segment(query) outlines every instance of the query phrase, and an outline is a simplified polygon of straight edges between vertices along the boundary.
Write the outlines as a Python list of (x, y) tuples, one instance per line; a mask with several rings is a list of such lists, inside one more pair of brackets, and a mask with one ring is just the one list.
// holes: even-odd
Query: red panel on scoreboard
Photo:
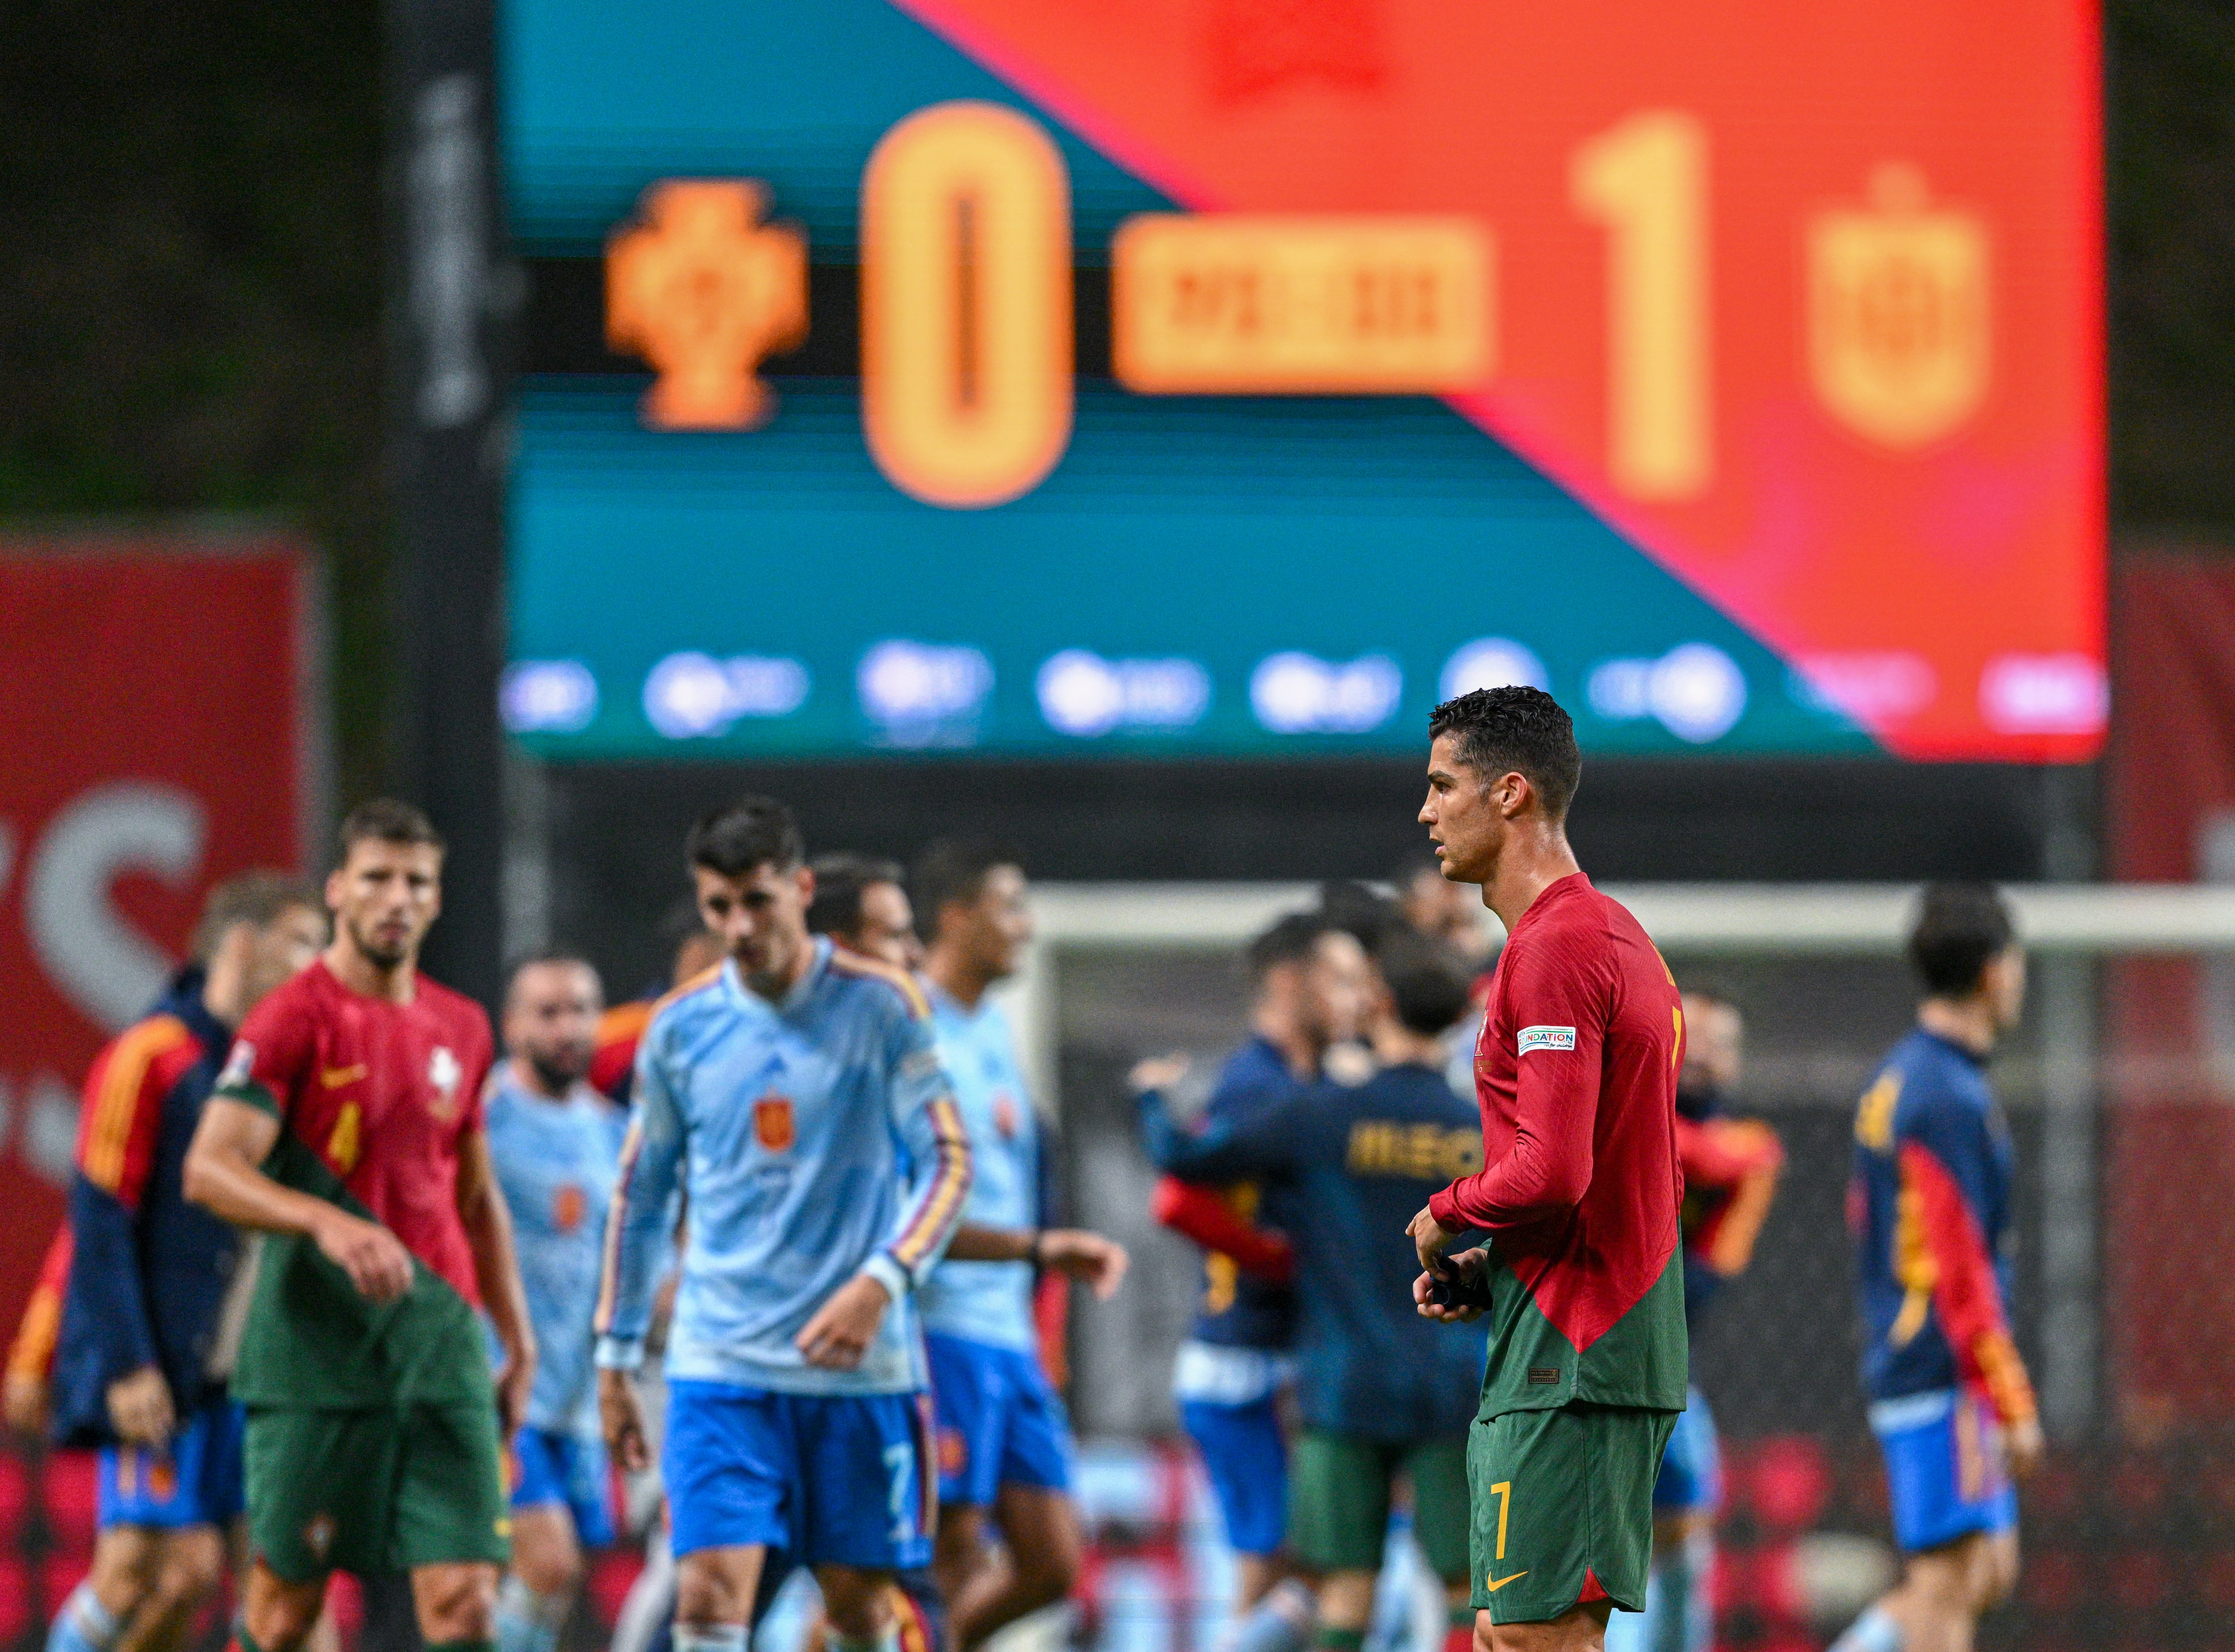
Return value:
[(1727, 3), (1524, 6), (1466, 0), (1147, 0), (1119, 8), (1037, 0), (897, 0), (897, 4), (1025, 90), (1109, 155), (1196, 211), (1478, 213), (1497, 248), (1494, 377), (1452, 400), (1786, 657), (1903, 756), (2074, 761), (2096, 751), (2105, 716), (2098, 16), (2078, 0), (1830, 0), (1808, 7)]

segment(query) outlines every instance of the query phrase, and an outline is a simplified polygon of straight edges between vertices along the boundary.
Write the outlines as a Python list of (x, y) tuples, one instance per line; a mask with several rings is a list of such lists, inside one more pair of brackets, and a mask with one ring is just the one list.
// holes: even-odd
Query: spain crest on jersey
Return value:
[(1989, 236), (1983, 221), (1970, 213), (1929, 203), (1924, 177), (1912, 167), (1887, 164), (1872, 174), (1868, 206), (1836, 207), (1815, 214), (1807, 232), (1807, 343), (1811, 382), (1822, 408), (1856, 434), (1886, 449), (1915, 449), (1951, 434), (1979, 410), (1990, 384), (1990, 324)]
[(770, 1095), (757, 1100), (753, 1107), (754, 1138), (764, 1150), (773, 1153), (787, 1152), (795, 1144), (796, 1138), (794, 1105), (790, 1098), (778, 1095)]

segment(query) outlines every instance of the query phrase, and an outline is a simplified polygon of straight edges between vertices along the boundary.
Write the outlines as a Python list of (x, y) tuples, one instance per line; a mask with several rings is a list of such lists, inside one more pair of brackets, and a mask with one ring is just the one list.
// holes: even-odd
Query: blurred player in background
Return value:
[(664, 926), (674, 945), (667, 984), (651, 987), (641, 998), (605, 1009), (599, 1020), (595, 1047), (587, 1077), (592, 1086), (625, 1112), (629, 1105), (637, 1047), (657, 1000), (667, 991), (719, 964), (725, 954), (720, 939), (705, 929), (693, 907), (685, 907)]
[(226, 1305), (242, 1259), (239, 1235), (185, 1199), (181, 1165), (236, 1026), (272, 991), (310, 963), (327, 938), (324, 908), (315, 890), (279, 873), (248, 872), (212, 889), (194, 937), (194, 962), (180, 971), (153, 1012), (105, 1046), (88, 1072), (69, 1199), (69, 1254), (61, 1275), (52, 1384), (54, 1437), (64, 1446), (100, 1446), (97, 1542), (91, 1572), (64, 1603), (48, 1635), (49, 1652), (174, 1647), (221, 1579), (231, 1528), (242, 1511), (242, 1410), (226, 1395)]
[[(1294, 1295), (1281, 1277), (1294, 1267), (1285, 1242), (1270, 1242), (1252, 1225), (1262, 1215), (1277, 1226), (1288, 1225), (1280, 1213), (1262, 1210), (1256, 1185), (1242, 1181), (1222, 1189), (1190, 1188), (1172, 1182), (1158, 1187), (1157, 1218), (1206, 1247), (1203, 1304), (1176, 1360), (1174, 1389), (1183, 1423), (1199, 1451), (1237, 1562), (1237, 1608), (1249, 1612), (1235, 1629), (1235, 1646), (1258, 1652), (1302, 1642), (1315, 1612), (1312, 1592), (1300, 1584), (1281, 1588), (1288, 1459), (1277, 1400), (1296, 1322)], [(1356, 1036), (1369, 983), (1369, 965), (1357, 939), (1315, 913), (1281, 917), (1252, 941), (1246, 958), (1253, 990), (1249, 1039), (1222, 1067), (1203, 1114), (1213, 1126), (1285, 1100), (1302, 1085), (1320, 1079), (1328, 1051)]]
[(1417, 1268), (1401, 1232), (1424, 1200), (1481, 1163), (1478, 1118), (1444, 1081), (1441, 1039), (1469, 1004), (1469, 975), (1441, 945), (1407, 932), (1383, 938), (1368, 1030), (1379, 1070), (1361, 1085), (1314, 1085), (1187, 1134), (1176, 1128), (1157, 1092), (1143, 1092), (1143, 1124), (1154, 1161), (1173, 1173), (1224, 1181), (1246, 1177), (1283, 1192), (1297, 1256), (1298, 1390), (1304, 1430), (1293, 1449), (1287, 1538), (1298, 1563), (1319, 1578), (1316, 1643), (1334, 1652), (1357, 1652), (1367, 1635), (1398, 1477), (1410, 1480), (1416, 1537), (1445, 1589), (1452, 1616), (1446, 1652), (1467, 1652), (1474, 1639), (1468, 1564), (1467, 1436), (1481, 1390), (1481, 1339), (1464, 1326), (1426, 1321), (1414, 1311), (1410, 1286)]
[[(961, 1229), (921, 1296), (936, 1416), (941, 1503), (935, 1568), (956, 1645), (967, 1649), (1023, 1616), (1069, 1597), (1082, 1551), (1078, 1516), (1069, 1494), (1072, 1442), (1062, 1402), (1041, 1365), (1034, 1313), (1035, 1277), (1043, 1268), (1085, 1281), (1105, 1300), (1117, 1289), (1128, 1263), (1124, 1248), (1093, 1232), (1045, 1226), (1046, 1154), (1006, 1019), (988, 989), (1014, 974), (1032, 933), (1024, 875), (1009, 854), (985, 843), (945, 841), (928, 845), (914, 869), (913, 894), (929, 939), (923, 966), (939, 1051), (971, 1144), (973, 1177)], [(995, 1558), (987, 1547), (989, 1512), (1006, 1558)]]
[(914, 970), (923, 963), (924, 947), (916, 933), (913, 909), (901, 867), (895, 862), (845, 851), (817, 856), (811, 864), (816, 878), (816, 895), (806, 917), (810, 934), (826, 934), (855, 952), (905, 970)]
[(1986, 1060), (2022, 1014), (2026, 962), (2002, 897), (1985, 886), (1937, 885), (1926, 888), (1907, 948), (1925, 990), (1916, 1026), (1892, 1051), (1858, 1106), (1850, 1216), (1856, 1236), (1870, 1421), (1885, 1455), (1896, 1540), (1907, 1557), (1904, 1577), (1836, 1642), (1836, 1652), (1968, 1652), (1978, 1616), (2015, 1588), (2018, 1567), (2017, 1506), (2010, 1476), (2031, 1472), (2044, 1451), (2031, 1385), (2009, 1329), (2013, 1154), (2006, 1120), (1985, 1078)]
[[(336, 934), (320, 957), (245, 1019), (186, 1159), (187, 1195), (217, 1216), (267, 1236), (233, 1386), (248, 1410), (246, 1485), (252, 1559), (239, 1635), (242, 1652), (284, 1652), (300, 1645), (318, 1613), (331, 1570), (410, 1572), (421, 1635), (431, 1650), (493, 1652), (498, 1571), (508, 1557), (502, 1444), (525, 1406), (536, 1354), (481, 1108), (493, 1046), (485, 1012), (417, 971), (418, 949), (439, 910), (442, 841), (416, 808), (383, 799), (359, 806), (342, 823), (341, 858), (324, 890)], [(487, 1311), (506, 1361), (493, 1375), (477, 1307)]]
[(605, 1548), (615, 1540), (593, 1364), (592, 1319), (606, 1223), (618, 1169), (623, 1120), (587, 1080), (602, 1008), (602, 990), (595, 970), (580, 957), (554, 952), (524, 960), (513, 968), (503, 1003), (502, 1030), (508, 1059), (495, 1070), (485, 1107), (490, 1155), (514, 1223), (515, 1242), (539, 1359), (524, 1417), (513, 1440), (512, 1564), (498, 1596), (497, 1633), (500, 1652), (553, 1652), (582, 1579), (584, 1550)]
[[(1674, 980), (1638, 921), (1582, 875), (1563, 829), (1582, 766), (1569, 715), (1539, 689), (1511, 686), (1475, 691), (1439, 705), (1432, 716), (1428, 796), (1420, 812), (1452, 880), (1477, 884), (1507, 929), (1476, 1065), (1485, 1168), (1438, 1193), (1411, 1224), (1421, 1268), (1414, 1294), (1430, 1316), (1490, 1314), (1490, 1355), (1468, 1459), (1478, 1641), (1491, 1652), (1576, 1652), (1600, 1647), (1612, 1607), (1642, 1609), (1652, 1545), (1652, 1491), (1688, 1381), (1674, 1105), (1684, 1031)], [(1445, 1255), (1470, 1228), (1491, 1234), (1494, 1246)]]
[[(1723, 1283), (1745, 1271), (1773, 1196), (1783, 1154), (1774, 1134), (1759, 1121), (1727, 1118), (1723, 1109), (1742, 1075), (1744, 1024), (1737, 1006), (1714, 993), (1694, 990), (1684, 993), (1685, 1053), (1677, 1091), (1677, 1145), (1685, 1183), (1682, 1223), (1687, 1329), (1696, 1334), (1707, 1306)], [(1708, 1400), (1694, 1383), (1669, 1441), (1654, 1489), (1654, 1551), (1644, 1613), (1616, 1612), (1608, 1626), (1608, 1652), (1712, 1652), (1714, 1628), (1713, 1587), (1716, 1521), (1723, 1501), (1720, 1444)]]
[(889, 1590), (896, 1573), (929, 1561), (933, 1503), (921, 1352), (912, 1302), (958, 1224), (972, 1177), (968, 1143), (934, 1044), (927, 1003), (910, 976), (807, 934), (814, 884), (790, 812), (772, 799), (748, 798), (702, 816), (685, 844), (702, 917), (728, 944), (729, 962), (669, 996), (646, 1029), (599, 1303), (600, 1405), (608, 1443), (625, 1468), (641, 1468), (649, 1454), (634, 1387), (675, 1190), (689, 1200), (689, 1229), (665, 1364), (669, 1395), (662, 1463), (678, 1569), (678, 1652), (742, 1652), (769, 1550), (815, 1569), (837, 1652), (871, 1652), (895, 1627)]

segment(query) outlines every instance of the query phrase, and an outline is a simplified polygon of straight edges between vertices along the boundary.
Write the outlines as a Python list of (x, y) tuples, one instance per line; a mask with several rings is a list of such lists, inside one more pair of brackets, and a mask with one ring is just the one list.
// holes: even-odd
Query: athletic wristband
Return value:
[(863, 1264), (859, 1275), (874, 1279), (882, 1286), (892, 1301), (898, 1302), (904, 1299), (911, 1290), (913, 1282), (905, 1269), (887, 1253), (880, 1251)]
[(641, 1367), (645, 1355), (645, 1341), (641, 1337), (622, 1337), (608, 1334), (599, 1339), (595, 1347), (594, 1364), (598, 1368), (633, 1373)]

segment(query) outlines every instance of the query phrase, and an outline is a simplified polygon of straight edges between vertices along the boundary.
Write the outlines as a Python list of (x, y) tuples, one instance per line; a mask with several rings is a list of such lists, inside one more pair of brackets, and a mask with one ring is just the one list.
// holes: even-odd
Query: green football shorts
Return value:
[(1500, 1623), (1545, 1622), (1559, 1617), (1581, 1601), (1590, 1580), (1615, 1605), (1642, 1610), (1652, 1541), (1652, 1491), (1678, 1413), (1572, 1404), (1558, 1409), (1512, 1412), (1475, 1421), (1466, 1455), (1471, 1506), (1472, 1603)]
[(249, 1410), (245, 1452), (245, 1479), (252, 1550), (283, 1582), (307, 1582), (338, 1568), (357, 1573), (406, 1571), (431, 1563), (508, 1561), (510, 1529), (504, 1465), (494, 1401), (346, 1410), (258, 1407)]
[(1321, 1430), (1306, 1430), (1295, 1444), (1290, 1464), (1288, 1524), (1288, 1542), (1306, 1567), (1315, 1571), (1380, 1570), (1391, 1508), (1393, 1483), (1401, 1470), (1412, 1481), (1414, 1505), (1413, 1531), (1432, 1570), (1450, 1583), (1462, 1581), (1469, 1571), (1468, 1452), (1465, 1436), (1397, 1444)]

